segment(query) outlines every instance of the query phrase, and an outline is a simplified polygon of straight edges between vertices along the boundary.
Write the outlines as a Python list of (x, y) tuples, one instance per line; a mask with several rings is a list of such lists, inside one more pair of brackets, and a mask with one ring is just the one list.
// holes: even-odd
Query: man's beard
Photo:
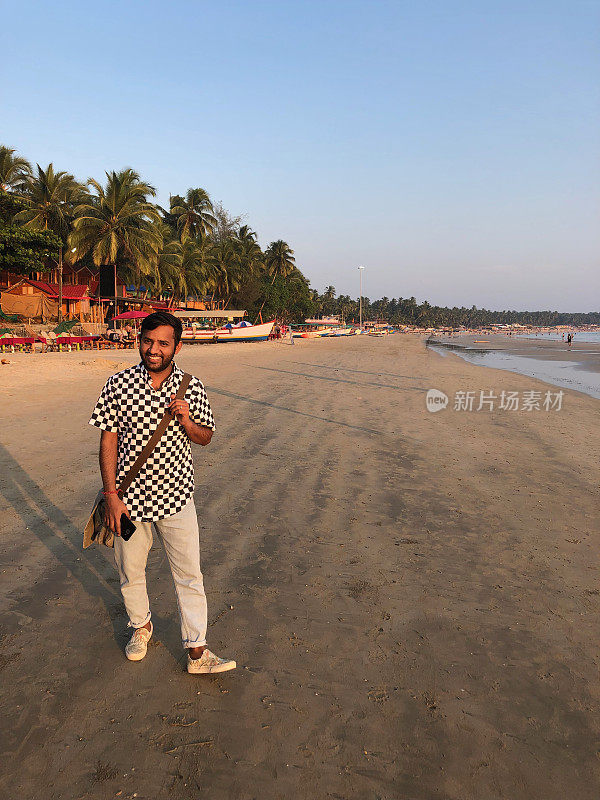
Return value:
[(148, 356), (143, 354), (141, 357), (144, 365), (149, 372), (161, 372), (167, 369), (171, 364), (174, 358), (174, 353), (169, 357), (165, 358), (161, 356), (161, 360), (153, 363), (148, 361)]

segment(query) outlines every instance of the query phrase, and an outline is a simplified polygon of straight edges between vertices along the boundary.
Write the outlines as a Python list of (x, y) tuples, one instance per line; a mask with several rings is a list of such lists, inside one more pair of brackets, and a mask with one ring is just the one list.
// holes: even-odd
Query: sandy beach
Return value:
[[(402, 800), (596, 800), (600, 794), (598, 613), (600, 608), (598, 521), (598, 399), (566, 390), (560, 411), (453, 410), (455, 392), (547, 391), (553, 388), (530, 377), (477, 366), (426, 349), (424, 337), (398, 336), (185, 347), (177, 362), (204, 380), (218, 429), (209, 448), (194, 448), (202, 559), (209, 604), (209, 646), (239, 662), (235, 672), (209, 678), (185, 674), (173, 587), (162, 547), (155, 541), (147, 574), (156, 635), (143, 663), (129, 663), (122, 653), (128, 634), (112, 554), (105, 549), (81, 550), (81, 531), (99, 484), (97, 431), (86, 424), (107, 375), (136, 362), (135, 352), (16, 354), (0, 367), (2, 608), (2, 796), (50, 800), (85, 798), (337, 799)], [(433, 387), (451, 397), (445, 411), (428, 413), (424, 395)]]

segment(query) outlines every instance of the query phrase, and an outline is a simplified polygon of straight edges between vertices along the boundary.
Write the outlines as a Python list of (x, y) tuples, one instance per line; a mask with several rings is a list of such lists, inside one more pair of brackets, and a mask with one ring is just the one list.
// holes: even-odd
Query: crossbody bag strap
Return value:
[[(169, 424), (173, 418), (171, 411), (167, 408), (164, 415), (155, 431), (123, 479), (118, 490), (119, 495), (122, 497), (137, 476), (139, 472), (164, 433)], [(184, 398), (192, 376), (190, 374), (184, 373), (178, 390), (175, 399), (180, 400)]]

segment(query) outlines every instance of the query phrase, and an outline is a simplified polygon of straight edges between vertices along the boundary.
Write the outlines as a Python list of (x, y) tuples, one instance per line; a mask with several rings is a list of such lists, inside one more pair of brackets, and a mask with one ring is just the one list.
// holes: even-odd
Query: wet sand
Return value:
[(570, 346), (565, 342), (533, 337), (528, 339), (498, 335), (493, 335), (483, 339), (479, 336), (470, 336), (439, 338), (433, 337), (428, 340), (428, 346), (442, 353), (450, 351), (473, 364), (488, 367), (507, 370), (534, 377), (558, 387), (583, 392), (600, 400), (600, 342), (576, 342)]
[(547, 390), (532, 378), (477, 366), (427, 350), (421, 338), (397, 335), (250, 345), (186, 347), (178, 363), (204, 380), (219, 428), (209, 448), (195, 448), (202, 559), (209, 603), (209, 644), (216, 652), (236, 657), (237, 671), (213, 678), (185, 674), (174, 594), (164, 555), (158, 542), (150, 554), (147, 576), (156, 631), (146, 659), (136, 665), (125, 660), (126, 622), (110, 551), (80, 549), (81, 531), (98, 484), (98, 434), (86, 421), (106, 376), (136, 359), (133, 352), (18, 355), (0, 369), (1, 441), (0, 517), (2, 638), (2, 796), (24, 798), (261, 798), (369, 798), (415, 800), (552, 800), (566, 797), (594, 800), (600, 795), (598, 644), (598, 400), (566, 391), (561, 412), (494, 412), (425, 411), (426, 390)]
[(495, 334), (488, 337), (484, 335), (477, 335), (442, 337), (433, 336), (429, 340), (431, 344), (454, 348), (481, 352), (494, 351), (509, 352), (519, 356), (550, 361), (571, 361), (578, 364), (584, 365), (586, 370), (600, 373), (600, 343), (594, 342), (574, 341), (570, 347), (566, 342), (534, 337), (528, 338), (511, 337), (499, 334)]

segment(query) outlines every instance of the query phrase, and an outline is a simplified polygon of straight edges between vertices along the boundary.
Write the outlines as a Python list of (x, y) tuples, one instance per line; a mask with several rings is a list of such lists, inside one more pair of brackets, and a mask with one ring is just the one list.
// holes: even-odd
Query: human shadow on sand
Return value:
[[(111, 622), (115, 640), (122, 649), (131, 631), (126, 627), (123, 603), (118, 584), (118, 577), (115, 569), (114, 576), (106, 577), (102, 574), (107, 568), (106, 554), (112, 559), (112, 553), (103, 553), (98, 545), (82, 550), (82, 530), (46, 495), (44, 491), (4, 446), (0, 444), (0, 463), (2, 478), (0, 482), (0, 495), (21, 519), (24, 529), (23, 536), (34, 535), (81, 586), (88, 596), (102, 601)], [(43, 583), (39, 583), (35, 594), (24, 600), (17, 610), (27, 613), (34, 619), (42, 615), (46, 599), (43, 595)], [(163, 639), (157, 638), (178, 662), (185, 656), (177, 647), (176, 638), (169, 635)], [(157, 629), (167, 630), (173, 626), (173, 621), (159, 616), (153, 610), (153, 620)], [(89, 503), (94, 499), (90, 494)], [(48, 581), (54, 580), (48, 575)]]
[(408, 391), (427, 392), (425, 388), (412, 386), (406, 387), (388, 384), (371, 382), (360, 382), (343, 378), (331, 377), (320, 375), (315, 375), (276, 368), (253, 365), (244, 365), (257, 369), (286, 374), (307, 378), (314, 380), (325, 381), (336, 383), (348, 384), (362, 388), (383, 388), (392, 389), (398, 391)]
[(380, 377), (385, 377), (398, 378), (410, 380), (421, 380), (421, 378), (417, 376), (411, 376), (385, 372), (376, 372), (356, 369), (329, 364), (318, 364), (307, 362), (302, 362), (293, 360), (295, 361), (284, 362), (287, 364), (297, 364), (303, 366), (309, 366), (328, 370), (336, 372), (338, 371), (369, 375)]
[(351, 429), (381, 436), (387, 436), (385, 432), (379, 431), (324, 417), (273, 403), (270, 403), (250, 397), (233, 393), (213, 386), (205, 385), (209, 393), (226, 397), (234, 400), (262, 406), (279, 410), (292, 414), (299, 415), (315, 420)]

